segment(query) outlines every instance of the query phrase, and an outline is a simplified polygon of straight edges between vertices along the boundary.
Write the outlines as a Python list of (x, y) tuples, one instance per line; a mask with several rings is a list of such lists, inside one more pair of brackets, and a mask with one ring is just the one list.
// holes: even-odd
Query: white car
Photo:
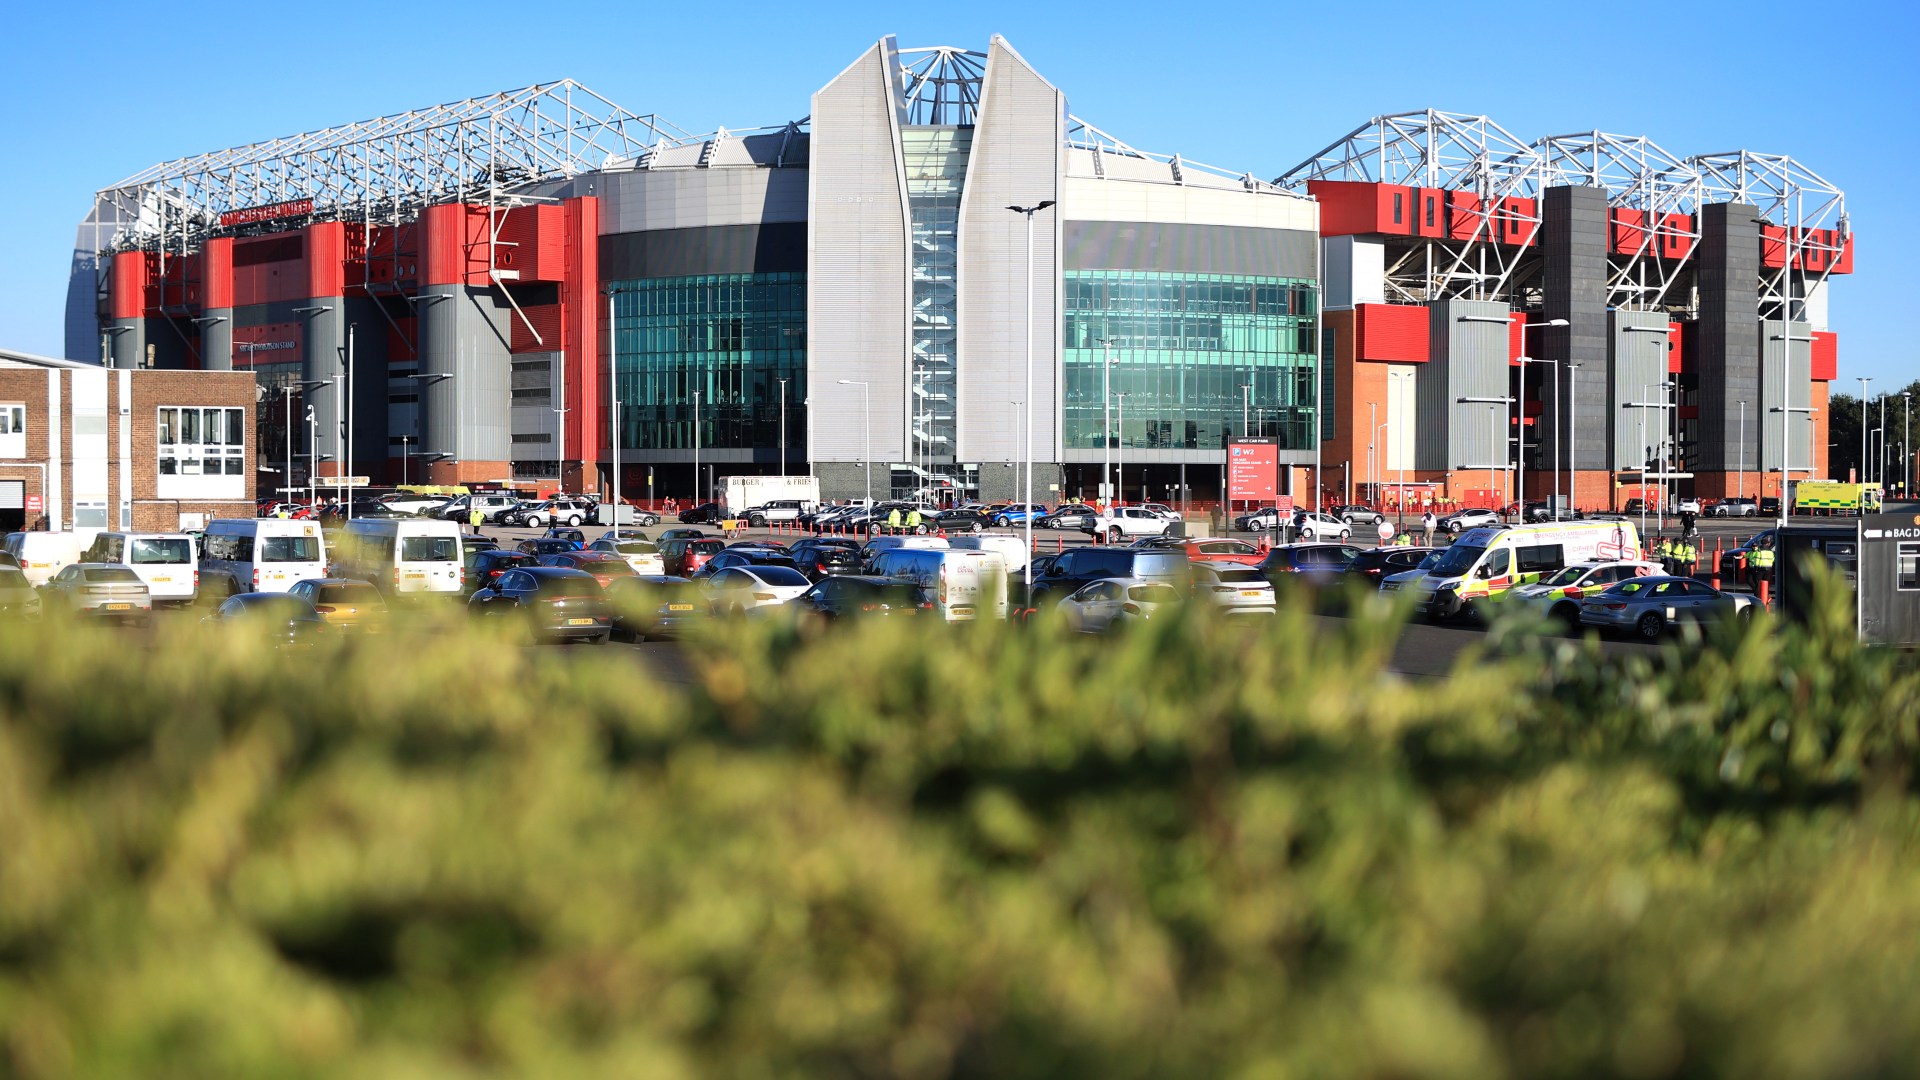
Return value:
[(1139, 508), (1169, 521), (1178, 521), (1182, 520), (1180, 512), (1164, 504), (1150, 502), (1142, 504)]
[(1698, 515), (1702, 513), (1702, 505), (1698, 499), (1681, 499), (1676, 506), (1675, 513), (1691, 513)]
[(1168, 584), (1125, 578), (1106, 578), (1089, 582), (1060, 601), (1058, 607), (1072, 629), (1085, 633), (1101, 633), (1123, 622), (1150, 618), (1162, 608), (1180, 601), (1180, 592)]
[(1093, 531), (1114, 543), (1126, 538), (1166, 536), (1174, 523), (1143, 506), (1120, 506), (1110, 508), (1095, 519)]
[(619, 555), (640, 576), (664, 576), (664, 563), (657, 545), (647, 540), (629, 537), (616, 538), (609, 536), (596, 540), (588, 546), (587, 550)]
[(1717, 503), (1709, 510), (1710, 516), (1725, 517), (1753, 517), (1758, 515), (1757, 502), (1753, 498), (1733, 497)]
[(806, 592), (812, 583), (798, 571), (786, 566), (736, 566), (724, 569), (707, 578), (704, 586), (713, 612), (719, 615), (738, 615), (756, 608), (780, 605), (796, 598)]
[(1340, 518), (1323, 513), (1299, 512), (1293, 518), (1293, 526), (1296, 531), (1296, 539), (1303, 541), (1346, 541), (1352, 537), (1352, 527)]
[(1276, 607), (1276, 599), (1273, 585), (1259, 568), (1241, 563), (1214, 561), (1199, 561), (1191, 563), (1193, 596), (1211, 601), (1227, 615), (1258, 614), (1274, 614)]

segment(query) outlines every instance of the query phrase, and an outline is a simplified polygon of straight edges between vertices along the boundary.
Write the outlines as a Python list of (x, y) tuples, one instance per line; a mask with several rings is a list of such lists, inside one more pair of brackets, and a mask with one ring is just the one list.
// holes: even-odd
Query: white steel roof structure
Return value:
[(219, 228), (223, 211), (311, 201), (311, 219), (398, 221), (414, 216), (422, 206), (444, 201), (509, 196), (541, 183), (568, 179), (615, 159), (637, 157), (663, 140), (687, 137), (685, 132), (652, 115), (635, 115), (571, 80), (559, 80), (157, 164), (97, 193), (97, 219), (118, 222), (115, 234), (103, 244), (104, 251), (144, 247), (185, 251)]

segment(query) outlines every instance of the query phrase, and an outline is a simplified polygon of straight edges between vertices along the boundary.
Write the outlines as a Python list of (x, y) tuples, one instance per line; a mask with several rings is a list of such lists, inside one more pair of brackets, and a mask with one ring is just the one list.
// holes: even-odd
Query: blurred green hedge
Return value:
[(821, 636), (755, 623), (688, 644), (664, 682), (629, 649), (525, 649), (451, 624), (282, 655), (195, 633), (137, 648), (126, 637), (51, 625), (0, 639), (0, 1077), (939, 1077), (1909, 1076), (1920, 1059), (1920, 809), (1913, 780), (1920, 681), (1907, 657), (1854, 648), (1840, 613), (1810, 631), (1773, 626), (1618, 659), (1586, 643), (1497, 626), (1447, 680), (1410, 682), (1381, 672), (1397, 630), (1391, 612), (1331, 621), (1295, 609), (1257, 631), (1192, 615), (1099, 641), (1033, 628), (868, 625)]

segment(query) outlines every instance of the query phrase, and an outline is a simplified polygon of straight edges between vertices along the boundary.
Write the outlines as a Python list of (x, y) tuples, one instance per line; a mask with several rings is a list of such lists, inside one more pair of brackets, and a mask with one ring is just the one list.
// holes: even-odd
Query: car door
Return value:
[(1100, 631), (1106, 629), (1116, 615), (1120, 607), (1120, 589), (1111, 582), (1098, 581), (1086, 585), (1068, 597), (1064, 604), (1067, 608), (1069, 623), (1076, 629), (1087, 631)]

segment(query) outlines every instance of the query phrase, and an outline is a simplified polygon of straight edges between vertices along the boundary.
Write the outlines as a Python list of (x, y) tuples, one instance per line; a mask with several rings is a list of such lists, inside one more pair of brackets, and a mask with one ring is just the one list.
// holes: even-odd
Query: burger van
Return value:
[(1424, 615), (1437, 620), (1454, 618), (1518, 586), (1534, 583), (1570, 564), (1595, 561), (1637, 561), (1643, 556), (1635, 525), (1629, 520), (1604, 520), (1473, 528), (1459, 536), (1415, 587), (1416, 605)]

